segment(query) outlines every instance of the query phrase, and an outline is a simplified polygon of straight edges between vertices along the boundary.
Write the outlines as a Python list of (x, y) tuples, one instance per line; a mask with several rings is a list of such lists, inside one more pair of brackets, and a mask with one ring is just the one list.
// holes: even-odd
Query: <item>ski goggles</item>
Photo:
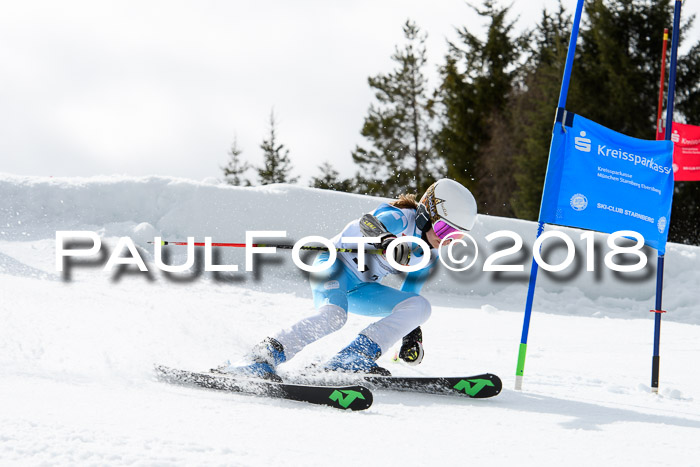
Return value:
[(438, 238), (443, 239), (447, 236), (455, 232), (461, 232), (460, 230), (450, 225), (446, 222), (442, 220), (438, 220), (434, 225), (433, 223), (433, 229)]
[[(443, 239), (447, 236), (455, 232), (462, 232), (465, 230), (454, 227), (442, 219), (440, 219), (431, 225), (438, 238)], [(426, 208), (422, 204), (417, 208), (416, 225), (423, 232), (430, 230), (431, 226), (430, 217)]]

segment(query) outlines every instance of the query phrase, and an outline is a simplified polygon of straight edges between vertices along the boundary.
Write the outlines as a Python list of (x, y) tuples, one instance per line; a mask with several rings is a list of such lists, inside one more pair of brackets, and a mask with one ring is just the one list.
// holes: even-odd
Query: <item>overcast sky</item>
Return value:
[[(228, 161), (227, 153), (235, 136), (246, 160), (258, 166), (263, 160), (259, 145), (267, 134), (271, 109), (276, 113), (279, 142), (287, 147), (300, 182), (306, 184), (325, 160), (347, 177), (354, 173), (350, 152), (363, 138), (358, 134), (373, 97), (366, 78), (393, 69), (390, 57), (396, 45), (403, 42), (402, 25), (410, 17), (427, 33), (431, 71), (443, 61), (447, 39), (455, 40), (455, 27), (467, 26), (474, 32), (483, 32), (484, 23), (462, 0), (242, 1), (107, 1), (93, 0), (35, 1), (4, 1), (0, 18), (0, 172), (27, 175), (79, 176), (119, 174), (136, 175), (169, 175), (198, 179), (221, 176), (220, 167)], [(554, 8), (555, 0), (513, 0), (512, 17), (521, 29), (533, 27), (539, 19), (543, 5)], [(697, 2), (685, 1), (683, 13), (698, 12)], [(576, 0), (564, 0), (572, 13)]]

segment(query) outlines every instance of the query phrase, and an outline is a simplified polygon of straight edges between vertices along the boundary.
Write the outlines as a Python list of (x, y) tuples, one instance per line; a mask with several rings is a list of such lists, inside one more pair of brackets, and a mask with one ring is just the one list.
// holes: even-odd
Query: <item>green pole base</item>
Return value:
[(526, 343), (521, 343), (519, 349), (518, 359), (516, 371), (515, 390), (522, 390), (522, 382), (524, 373), (525, 357), (526, 357), (527, 345)]

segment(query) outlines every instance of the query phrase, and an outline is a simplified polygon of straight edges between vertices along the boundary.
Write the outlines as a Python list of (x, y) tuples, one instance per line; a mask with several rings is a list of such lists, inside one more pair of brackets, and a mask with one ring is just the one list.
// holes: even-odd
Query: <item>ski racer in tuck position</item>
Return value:
[[(341, 237), (378, 237), (381, 241), (375, 245), (383, 254), (365, 255), (365, 269), (359, 271), (357, 253), (339, 253), (336, 261), (329, 269), (311, 274), (310, 280), (316, 313), (256, 345), (247, 357), (248, 365), (234, 366), (227, 362), (214, 371), (239, 376), (279, 380), (276, 371), (277, 366), (291, 359), (307, 345), (342, 328), (347, 320), (348, 312), (382, 318), (361, 331), (353, 341), (323, 365), (323, 370), (370, 373), (390, 376), (389, 371), (377, 365), (376, 360), (394, 344), (403, 338), (399, 357), (411, 364), (419, 364), (423, 357), (422, 334), (420, 327), (431, 315), (431, 304), (419, 294), (437, 260), (440, 242), (447, 237), (446, 244), (474, 227), (477, 211), (476, 201), (469, 190), (457, 182), (449, 179), (441, 179), (429, 187), (418, 203), (414, 195), (403, 195), (389, 204), (382, 204), (373, 211), (349, 223), (332, 241), (337, 248), (356, 248), (358, 244), (343, 244)], [(431, 247), (429, 264), (421, 269), (407, 274), (400, 289), (382, 285), (380, 280), (387, 275), (400, 273), (386, 260), (387, 247), (395, 238), (404, 236), (421, 238)], [(418, 265), (425, 253), (418, 244), (403, 242), (394, 247), (394, 260), (401, 265)], [(331, 254), (322, 251), (315, 259), (314, 266), (327, 262)]]

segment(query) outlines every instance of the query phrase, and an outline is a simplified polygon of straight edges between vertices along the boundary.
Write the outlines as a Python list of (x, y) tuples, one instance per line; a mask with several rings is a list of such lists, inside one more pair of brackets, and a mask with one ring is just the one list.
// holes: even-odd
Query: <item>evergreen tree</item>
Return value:
[[(669, 231), (669, 240), (680, 243), (700, 245), (700, 182), (676, 182)], [(700, 43), (696, 42), (685, 55), (678, 57), (678, 75), (677, 80), (675, 114), (680, 116), (674, 120), (684, 120), (689, 124), (700, 126)], [(682, 33), (689, 30), (695, 18), (692, 17), (682, 29)]]
[[(586, 4), (567, 101), (567, 109), (592, 119), (614, 130), (643, 139), (653, 139), (655, 125), (663, 28), (672, 25), (673, 6), (670, 0), (651, 2), (640, 0), (592, 0)], [(515, 160), (517, 189), (513, 198), (514, 213), (521, 218), (536, 219), (538, 215), (551, 136), (553, 118), (560, 87), (571, 25), (570, 20), (560, 2), (558, 13), (551, 15), (545, 11), (535, 33), (535, 48), (526, 69), (525, 87), (512, 102), (510, 109), (515, 146)], [(679, 54), (676, 94), (676, 120), (700, 124), (700, 46), (696, 41), (685, 54)], [(669, 235), (669, 241), (700, 243), (698, 227), (700, 212), (700, 183), (676, 183)], [(690, 28), (692, 17), (682, 25), (681, 39)]]
[(653, 139), (655, 129), (663, 29), (673, 23), (673, 9), (670, 0), (649, 1), (643, 0), (591, 0), (586, 4), (584, 21), (580, 31), (580, 40), (571, 80), (571, 84), (567, 108), (616, 131), (638, 138)]
[[(687, 123), (700, 126), (700, 41), (694, 43), (686, 54), (679, 55), (677, 68), (678, 72), (676, 83), (676, 93), (675, 110), (686, 118)], [(695, 17), (691, 16), (686, 23), (681, 29), (681, 44), (695, 22)]]
[(513, 194), (516, 189), (515, 174), (515, 166), (513, 160), (513, 156), (516, 150), (513, 132), (513, 120), (510, 114), (506, 113), (500, 115), (494, 115), (487, 120), (487, 125), (492, 135), (490, 139), (485, 143), (480, 153), (480, 164), (477, 170), (478, 175), (477, 198), (480, 212), (484, 214), (507, 217), (513, 217)]
[(512, 192), (512, 152), (507, 147), (510, 138), (508, 117), (505, 111), (513, 91), (519, 87), (521, 69), (520, 62), (529, 33), (513, 34), (514, 23), (506, 20), (511, 7), (500, 7), (492, 0), (484, 0), (482, 9), (473, 7), (479, 15), (489, 21), (486, 38), (482, 40), (466, 28), (457, 29), (461, 44), (450, 43), (450, 51), (441, 70), (442, 83), (438, 93), (442, 109), (442, 126), (435, 139), (435, 143), (446, 163), (448, 176), (460, 182), (474, 192), (483, 212), (504, 214), (502, 208)]
[(227, 184), (237, 186), (251, 186), (251, 182), (243, 176), (248, 170), (252, 168), (248, 162), (241, 160), (242, 149), (239, 148), (237, 138), (235, 138), (229, 151), (229, 160), (227, 165), (221, 168), (224, 173), (224, 180)]
[(264, 139), (260, 146), (263, 151), (264, 159), (264, 163), (263, 167), (257, 170), (260, 183), (262, 185), (277, 183), (295, 183), (299, 177), (291, 177), (290, 174), (292, 167), (289, 157), (289, 150), (285, 148), (283, 144), (277, 144), (276, 125), (274, 111), (271, 111), (270, 118), (270, 126), (268, 138)]
[(675, 185), (670, 226), (669, 229), (669, 241), (686, 244), (700, 245), (700, 182), (676, 182)]
[(313, 177), (310, 184), (311, 187), (337, 191), (352, 192), (354, 187), (354, 183), (352, 179), (341, 179), (338, 172), (334, 169), (330, 163), (324, 162), (319, 168), (321, 172), (321, 177)]
[(558, 99), (571, 28), (571, 16), (567, 15), (560, 0), (557, 12), (551, 15), (546, 9), (542, 12), (542, 17), (533, 34), (535, 47), (526, 66), (525, 88), (514, 98), (511, 112), (514, 149), (515, 172), (514, 176), (516, 187), (512, 200), (513, 211), (517, 218), (534, 220), (538, 218), (552, 135), (552, 127)]
[(431, 143), (433, 115), (433, 101), (428, 97), (427, 80), (423, 71), (427, 62), (425, 42), (426, 37), (414, 22), (408, 20), (402, 29), (407, 42), (401, 50), (397, 47), (391, 58), (397, 66), (391, 73), (368, 78), (369, 85), (374, 90), (378, 105), (371, 105), (363, 126), (361, 134), (371, 142), (372, 148), (366, 149), (358, 146), (352, 153), (353, 159), (360, 167), (361, 171), (356, 178), (358, 192), (389, 196), (405, 190), (419, 192), (433, 182), (432, 176), (426, 174), (437, 171), (434, 162), (434, 151)]

